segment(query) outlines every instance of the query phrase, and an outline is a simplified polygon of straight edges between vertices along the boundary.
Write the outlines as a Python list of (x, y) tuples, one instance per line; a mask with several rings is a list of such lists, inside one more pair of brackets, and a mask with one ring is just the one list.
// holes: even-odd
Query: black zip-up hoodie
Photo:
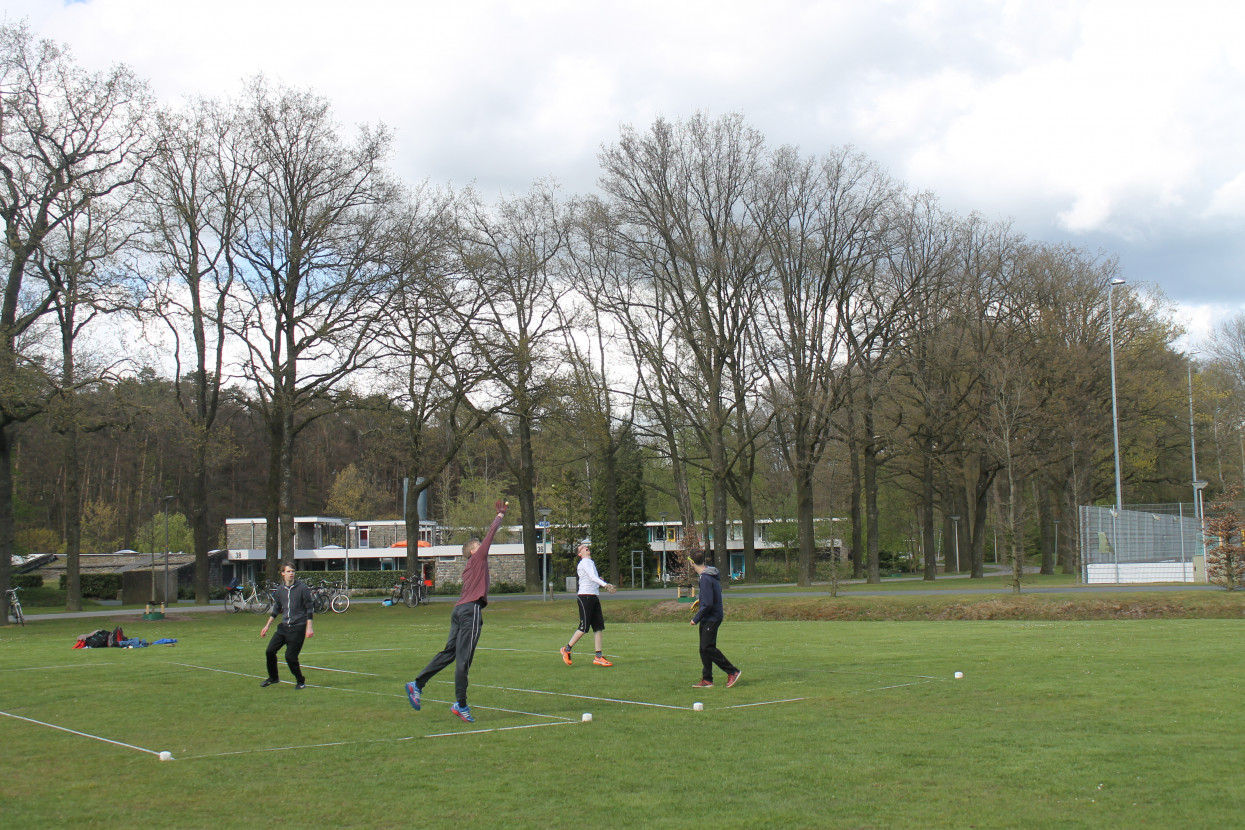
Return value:
[(282, 582), (274, 592), (274, 605), (270, 615), (279, 619), (279, 623), (288, 627), (303, 625), (314, 616), (314, 605), (310, 590), (303, 581), (296, 579), (292, 585), (288, 587)]
[(697, 623), (704, 621), (720, 621), (724, 619), (724, 610), (722, 599), (719, 570), (712, 566), (707, 566), (699, 576), (699, 606), (697, 612), (694, 616), (692, 622)]

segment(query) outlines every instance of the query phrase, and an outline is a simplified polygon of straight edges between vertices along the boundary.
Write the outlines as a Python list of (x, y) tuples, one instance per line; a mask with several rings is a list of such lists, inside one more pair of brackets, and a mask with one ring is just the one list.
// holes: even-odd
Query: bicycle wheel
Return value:
[(11, 609), (16, 622), (20, 625), (24, 626), (24, 616), (20, 604), (20, 602), (15, 600), (11, 605)]
[(333, 596), (331, 603), (332, 610), (336, 613), (343, 613), (349, 608), (350, 602), (348, 595), (340, 593)]
[(242, 602), (241, 596), (237, 593), (230, 591), (225, 595), (225, 605), (227, 613), (237, 613), (240, 609)]
[(313, 603), (314, 613), (319, 614), (326, 613), (329, 609), (330, 601), (326, 592), (316, 592)]
[(404, 585), (403, 592), (403, 602), (408, 607), (415, 608), (419, 603), (419, 597), (416, 584), (409, 582)]

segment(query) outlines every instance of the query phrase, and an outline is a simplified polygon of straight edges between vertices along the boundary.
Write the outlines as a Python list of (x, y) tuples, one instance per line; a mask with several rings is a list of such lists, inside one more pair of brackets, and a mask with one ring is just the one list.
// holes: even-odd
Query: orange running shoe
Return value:
[(572, 659), (570, 647), (564, 646), (560, 648), (560, 652), (565, 664), (569, 666), (572, 665)]
[(602, 656), (598, 656), (593, 658), (593, 664), (603, 666), (612, 666), (613, 664)]

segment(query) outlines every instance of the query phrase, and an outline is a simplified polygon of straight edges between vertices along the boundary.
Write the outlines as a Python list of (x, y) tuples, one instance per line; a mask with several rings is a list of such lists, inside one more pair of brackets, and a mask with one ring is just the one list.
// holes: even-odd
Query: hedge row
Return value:
[[(403, 571), (355, 571), (351, 570), (349, 581), (351, 591), (369, 589), (391, 589), (404, 573)], [(339, 584), (345, 581), (345, 571), (298, 571), (295, 576), (314, 588), (322, 581)]]
[[(122, 574), (80, 574), (80, 580), (81, 596), (86, 597), (91, 597), (109, 599), (115, 599), (122, 588)], [(67, 574), (61, 574), (59, 580), (59, 586), (60, 590), (66, 590)]]
[(37, 573), (29, 573), (27, 574), (15, 574), (11, 576), (11, 586), (16, 588), (27, 589), (35, 589), (43, 587), (43, 578), (41, 574)]

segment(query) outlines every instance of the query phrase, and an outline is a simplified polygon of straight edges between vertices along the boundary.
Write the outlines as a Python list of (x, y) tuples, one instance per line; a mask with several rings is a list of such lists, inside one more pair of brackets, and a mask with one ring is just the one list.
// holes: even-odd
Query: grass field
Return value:
[[(302, 656), (310, 688), (257, 686), (263, 674), (262, 618), (253, 615), (183, 614), (158, 622), (59, 620), (0, 629), (0, 788), (4, 827), (689, 827), (1239, 827), (1245, 774), (1240, 763), (1245, 669), (1239, 620), (859, 622), (726, 621), (719, 645), (744, 671), (736, 688), (691, 689), (699, 674), (695, 629), (677, 622), (610, 623), (604, 633), (614, 668), (592, 667), (586, 637), (571, 668), (555, 653), (574, 626), (574, 605), (565, 598), (554, 603), (495, 602), (489, 606), (472, 676), (473, 726), (451, 717), (452, 667), (430, 683), (421, 713), (411, 711), (401, 688), (445, 642), (448, 604), (409, 609), (363, 605), (321, 618)], [(175, 647), (71, 650), (78, 633), (120, 622), (129, 636), (178, 638)], [(164, 749), (177, 759), (163, 764), (154, 754)]]

